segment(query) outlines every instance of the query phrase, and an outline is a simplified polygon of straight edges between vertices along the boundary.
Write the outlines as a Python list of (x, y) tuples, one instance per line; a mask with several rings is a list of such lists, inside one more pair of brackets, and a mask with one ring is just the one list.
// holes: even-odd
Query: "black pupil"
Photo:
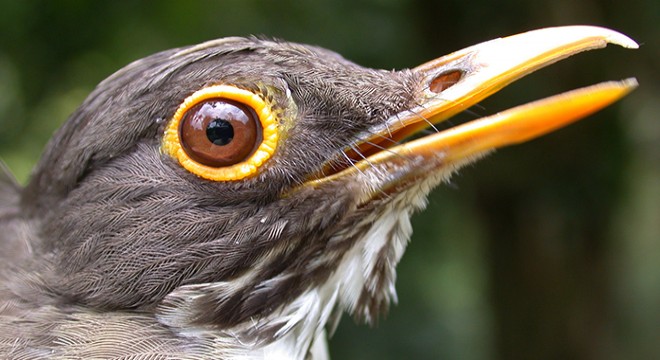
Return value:
[(233, 127), (229, 121), (222, 119), (213, 119), (208, 125), (206, 129), (206, 133), (207, 137), (213, 144), (222, 146), (226, 145), (232, 141), (234, 136), (234, 131)]

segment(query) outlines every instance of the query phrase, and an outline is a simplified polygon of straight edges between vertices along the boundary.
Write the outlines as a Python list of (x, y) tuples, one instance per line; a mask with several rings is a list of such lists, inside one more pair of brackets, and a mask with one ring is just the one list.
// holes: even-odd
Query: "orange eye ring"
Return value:
[[(213, 85), (197, 91), (185, 99), (179, 107), (170, 121), (165, 131), (162, 144), (162, 151), (176, 159), (185, 169), (194, 174), (205, 179), (215, 181), (229, 181), (240, 180), (257, 174), (259, 169), (275, 152), (279, 136), (276, 116), (264, 99), (255, 93), (229, 85)], [(239, 103), (253, 110), (256, 115), (261, 126), (261, 142), (247, 159), (232, 165), (215, 167), (203, 164), (195, 160), (185, 151), (180, 134), (181, 123), (187, 111), (204, 101), (218, 98), (225, 99)]]

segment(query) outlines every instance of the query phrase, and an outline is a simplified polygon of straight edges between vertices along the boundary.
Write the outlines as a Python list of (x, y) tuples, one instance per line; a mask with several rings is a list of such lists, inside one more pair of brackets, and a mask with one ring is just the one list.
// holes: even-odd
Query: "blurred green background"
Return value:
[(0, 16), (0, 156), (24, 183), (45, 142), (98, 82), (127, 63), (157, 51), (225, 36), (259, 34), (328, 47), (363, 65), (388, 69), (408, 67), (475, 43), (536, 28), (572, 24), (596, 24), (619, 30), (639, 41), (642, 49), (633, 51), (613, 47), (579, 55), (519, 81), (473, 109), (463, 120), (485, 115), (538, 98), (601, 81), (637, 76), (642, 86), (619, 103), (575, 125), (526, 144), (505, 149), (458, 174), (449, 185), (433, 192), (428, 209), (414, 217), (415, 235), (398, 271), (399, 304), (373, 330), (345, 318), (330, 344), (333, 359), (660, 359), (660, 114), (658, 65), (660, 58), (660, 3), (656, 0), (606, 1), (486, 1), (373, 0), (369, 1), (153, 1), (149, 2), (23, 1), (2, 0)]

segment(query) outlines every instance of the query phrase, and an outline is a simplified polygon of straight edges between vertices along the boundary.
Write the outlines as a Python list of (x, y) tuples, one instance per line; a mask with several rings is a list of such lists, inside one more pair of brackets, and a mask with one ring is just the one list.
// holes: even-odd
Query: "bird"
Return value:
[(568, 26), (535, 30), (474, 45), (410, 69), (386, 71), (362, 67), (324, 48), (259, 37), (231, 37), (164, 51), (133, 62), (101, 82), (49, 141), (26, 186), (19, 185), (4, 165), (0, 177), (0, 352), (5, 359), (328, 359), (327, 341), (344, 313), (371, 325), (396, 301), (396, 269), (412, 234), (410, 215), (424, 208), (428, 193), (461, 168), (500, 148), (538, 137), (584, 117), (620, 99), (638, 85), (634, 78), (602, 83), (539, 100), (443, 130), (434, 127), (531, 72), (582, 51), (604, 47), (609, 43), (636, 49), (636, 42), (613, 30), (589, 26)]

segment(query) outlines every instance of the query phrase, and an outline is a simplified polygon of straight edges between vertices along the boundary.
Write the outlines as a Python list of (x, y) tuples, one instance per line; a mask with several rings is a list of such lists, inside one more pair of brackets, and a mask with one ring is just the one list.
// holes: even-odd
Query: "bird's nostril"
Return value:
[(462, 78), (463, 74), (460, 70), (450, 70), (439, 75), (432, 80), (429, 86), (429, 90), (435, 93), (439, 93), (443, 91), (457, 83)]

